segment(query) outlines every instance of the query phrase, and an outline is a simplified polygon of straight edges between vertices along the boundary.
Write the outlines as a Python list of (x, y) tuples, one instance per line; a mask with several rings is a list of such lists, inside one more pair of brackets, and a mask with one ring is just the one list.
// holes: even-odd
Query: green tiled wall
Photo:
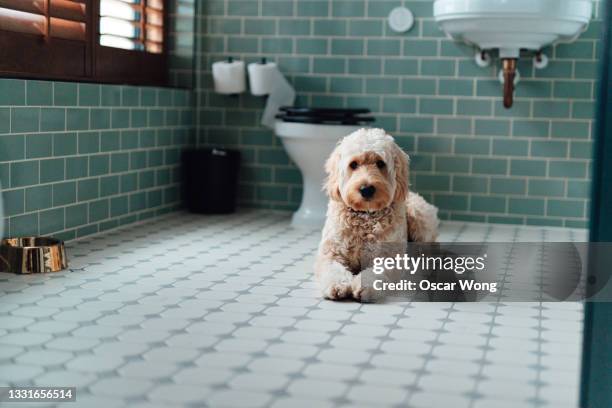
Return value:
[[(519, 66), (522, 79), (517, 89), (515, 107), (509, 111), (502, 108), (500, 83), (495, 79), (500, 63), (485, 69), (475, 66), (472, 48), (448, 40), (432, 19), (432, 0), (209, 0), (201, 2), (196, 23), (197, 130), (199, 144), (231, 146), (242, 151), (245, 163), (241, 178), (241, 201), (246, 205), (294, 210), (301, 199), (301, 180), (299, 172), (287, 156), (279, 140), (269, 131), (257, 125), (265, 100), (247, 94), (231, 97), (216, 95), (212, 90), (210, 68), (211, 62), (231, 56), (250, 62), (265, 57), (275, 61), (299, 93), (299, 104), (323, 106), (368, 107), (376, 114), (378, 125), (393, 134), (412, 157), (411, 188), (424, 194), (441, 208), (441, 217), (448, 219), (559, 226), (585, 226), (588, 213), (593, 117), (601, 20), (596, 15), (588, 30), (574, 43), (545, 50), (551, 61), (547, 69), (535, 71), (530, 58), (522, 59)], [(416, 24), (410, 32), (403, 34), (392, 33), (386, 23), (388, 12), (399, 4), (409, 7), (416, 16)]]
[(0, 175), (5, 213), (5, 235), (17, 236), (54, 234), (68, 240), (167, 212), (178, 206), (178, 163), (181, 148), (193, 143), (193, 119), (192, 92), (187, 90), (7, 79), (0, 79)]
[(169, 3), (169, 29), (168, 38), (170, 82), (173, 86), (184, 88), (194, 88), (194, 49), (195, 27), (195, 0), (171, 0)]

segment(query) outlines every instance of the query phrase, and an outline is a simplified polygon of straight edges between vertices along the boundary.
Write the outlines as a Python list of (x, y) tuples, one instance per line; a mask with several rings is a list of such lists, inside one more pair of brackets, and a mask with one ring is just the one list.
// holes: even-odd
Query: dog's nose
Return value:
[(359, 191), (363, 198), (369, 198), (373, 197), (376, 191), (376, 189), (374, 186), (370, 185), (363, 185), (365, 186), (361, 186)]

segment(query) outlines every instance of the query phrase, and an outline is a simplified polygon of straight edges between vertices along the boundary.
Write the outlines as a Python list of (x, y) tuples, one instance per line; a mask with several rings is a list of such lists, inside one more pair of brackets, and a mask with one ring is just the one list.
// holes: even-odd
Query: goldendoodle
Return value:
[(363, 290), (359, 274), (363, 270), (361, 263), (365, 251), (381, 242), (404, 243), (409, 242), (435, 242), (438, 234), (437, 208), (427, 202), (417, 193), (409, 192), (408, 173), (409, 157), (383, 129), (360, 129), (340, 141), (326, 163), (327, 178), (324, 187), (329, 197), (327, 216), (315, 265), (315, 276), (324, 297), (330, 299), (354, 298), (360, 301)]

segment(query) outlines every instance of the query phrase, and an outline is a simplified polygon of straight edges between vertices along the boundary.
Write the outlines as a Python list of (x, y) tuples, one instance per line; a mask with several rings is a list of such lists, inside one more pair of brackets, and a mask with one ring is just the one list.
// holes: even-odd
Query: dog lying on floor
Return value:
[(327, 178), (324, 187), (329, 198), (327, 216), (315, 265), (315, 276), (324, 297), (330, 299), (352, 298), (361, 300), (363, 290), (359, 274), (362, 270), (361, 261), (364, 252), (376, 242), (435, 242), (438, 234), (437, 208), (426, 202), (418, 193), (408, 192), (408, 169), (409, 157), (383, 129), (360, 129), (340, 141), (326, 163)]

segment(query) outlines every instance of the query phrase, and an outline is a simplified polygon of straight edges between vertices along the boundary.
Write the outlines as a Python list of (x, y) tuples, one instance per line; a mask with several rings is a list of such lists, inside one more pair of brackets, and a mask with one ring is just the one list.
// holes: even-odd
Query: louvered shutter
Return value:
[(86, 3), (82, 0), (0, 0), (0, 29), (10, 31), (82, 41), (86, 41)]
[(163, 85), (167, 82), (166, 37), (167, 0), (0, 0), (0, 75), (33, 78), (136, 84)]
[(28, 73), (33, 76), (58, 75), (77, 79), (87, 75), (90, 71), (88, 61), (90, 49), (88, 38), (88, 0), (0, 0), (0, 71)]

